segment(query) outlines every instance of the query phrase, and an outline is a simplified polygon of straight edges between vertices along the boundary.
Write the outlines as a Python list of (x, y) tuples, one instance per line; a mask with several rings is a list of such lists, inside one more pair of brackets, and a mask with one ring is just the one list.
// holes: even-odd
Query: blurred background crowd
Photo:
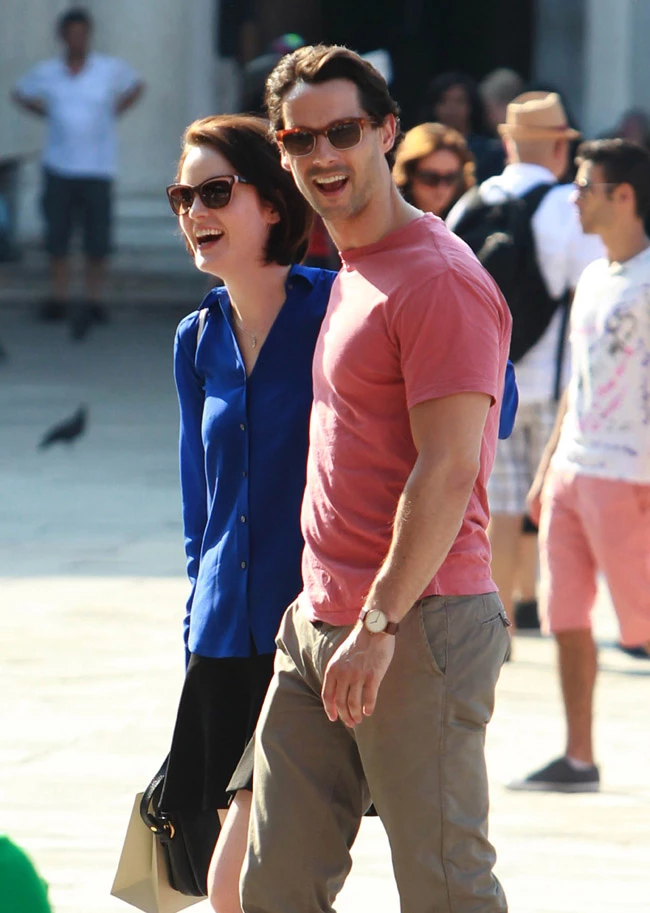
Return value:
[[(422, 123), (439, 122), (461, 134), (415, 133), (404, 151), (402, 179), (408, 180), (409, 163), (441, 147), (461, 163), (463, 175), (457, 186), (420, 184), (408, 192), (441, 201), (473, 180), (463, 139), (475, 160), (474, 176), (479, 182), (503, 169), (503, 153), (495, 130), (509, 100), (524, 89), (554, 87), (560, 92), (571, 122), (587, 136), (620, 135), (648, 142), (650, 95), (649, 65), (642, 38), (650, 24), (650, 3), (641, 0), (495, 0), (468, 0), (461, 4), (448, 0), (354, 0), (152, 0), (102, 2), (91, 0), (85, 5), (95, 20), (94, 49), (125, 60), (140, 73), (148, 89), (139, 106), (120, 121), (120, 149), (116, 202), (116, 239), (119, 244), (147, 248), (176, 244), (162, 189), (172, 176), (182, 130), (193, 118), (218, 111), (257, 110), (264, 76), (281, 54), (303, 42), (341, 42), (362, 53), (378, 52), (374, 58), (390, 78), (392, 92), (399, 102), (405, 131)], [(17, 253), (22, 242), (40, 237), (38, 156), (43, 144), (42, 125), (23, 115), (9, 99), (9, 89), (33, 64), (58, 52), (53, 26), (58, 16), (72, 5), (62, 0), (10, 0), (0, 8), (0, 224), (5, 257)]]

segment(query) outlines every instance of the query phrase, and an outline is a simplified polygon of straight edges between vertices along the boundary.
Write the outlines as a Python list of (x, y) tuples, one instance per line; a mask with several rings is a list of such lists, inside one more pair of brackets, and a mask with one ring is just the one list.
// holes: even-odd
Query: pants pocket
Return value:
[(421, 637), (434, 667), (435, 671), (444, 675), (446, 671), (448, 658), (448, 610), (444, 600), (436, 599), (435, 603), (424, 599), (418, 608)]

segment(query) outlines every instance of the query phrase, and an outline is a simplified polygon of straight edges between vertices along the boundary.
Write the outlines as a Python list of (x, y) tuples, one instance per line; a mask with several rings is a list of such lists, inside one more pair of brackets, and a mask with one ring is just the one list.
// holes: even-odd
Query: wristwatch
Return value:
[(378, 609), (363, 609), (359, 615), (359, 619), (370, 633), (384, 633), (392, 635), (396, 635), (399, 629), (399, 623), (395, 622), (390, 622), (384, 612)]

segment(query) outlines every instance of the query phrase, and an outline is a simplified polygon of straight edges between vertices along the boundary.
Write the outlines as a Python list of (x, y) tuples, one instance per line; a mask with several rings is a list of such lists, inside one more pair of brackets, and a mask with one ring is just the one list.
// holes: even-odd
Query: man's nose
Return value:
[(339, 160), (337, 150), (331, 144), (324, 134), (320, 134), (315, 137), (315, 146), (312, 155), (312, 162), (320, 164), (331, 164)]

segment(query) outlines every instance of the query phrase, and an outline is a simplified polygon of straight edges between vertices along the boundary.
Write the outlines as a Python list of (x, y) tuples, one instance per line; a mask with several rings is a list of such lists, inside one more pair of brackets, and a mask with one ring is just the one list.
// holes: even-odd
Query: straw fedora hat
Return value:
[(558, 94), (554, 92), (526, 92), (518, 96), (506, 107), (506, 123), (498, 125), (499, 133), (503, 136), (508, 136), (515, 140), (545, 140), (561, 138), (574, 139), (579, 137), (580, 133), (569, 126), (564, 108)]

